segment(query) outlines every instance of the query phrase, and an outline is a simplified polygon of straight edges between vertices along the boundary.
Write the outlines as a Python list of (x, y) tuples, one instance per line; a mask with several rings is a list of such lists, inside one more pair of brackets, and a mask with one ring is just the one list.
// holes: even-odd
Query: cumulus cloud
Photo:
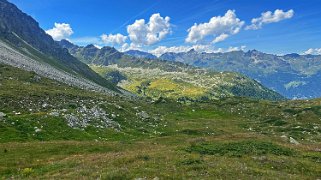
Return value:
[(186, 52), (192, 49), (192, 47), (190, 46), (174, 46), (168, 47), (164, 46), (160, 46), (154, 49), (149, 51), (149, 53), (151, 53), (158, 57), (165, 53), (169, 52), (173, 52), (177, 53), (182, 52)]
[(127, 26), (127, 29), (128, 35), (132, 43), (137, 46), (151, 45), (156, 43), (160, 41), (166, 37), (171, 31), (170, 17), (166, 16), (165, 18), (163, 17), (158, 13), (156, 13), (151, 16), (148, 23), (146, 23), (144, 19), (137, 20), (132, 24)]
[(125, 36), (121, 34), (117, 33), (118, 34), (113, 35), (115, 34), (111, 34), (107, 35), (105, 34), (101, 35), (101, 40), (104, 41), (102, 42), (106, 44), (121, 45), (125, 43), (127, 39), (127, 36)]
[(245, 47), (244, 45), (239, 47), (233, 47), (231, 46), (226, 50), (222, 52), (227, 52), (240, 51), (244, 51), (246, 49), (246, 45)]
[(154, 49), (149, 51), (149, 53), (151, 53), (158, 57), (165, 53), (170, 52), (175, 52), (175, 53), (191, 51), (189, 50), (193, 49), (198, 52), (216, 53), (220, 53), (227, 52), (236, 51), (245, 50), (246, 46), (236, 47), (230, 47), (226, 49), (221, 48), (217, 48), (217, 50), (214, 46), (208, 45), (194, 45), (192, 46), (174, 46), (168, 47), (164, 46), (160, 46)]
[(61, 23), (55, 23), (53, 28), (46, 31), (46, 33), (50, 35), (54, 40), (58, 40), (67, 39), (73, 34), (73, 31), (70, 25), (71, 24)]
[(307, 55), (309, 54), (312, 55), (321, 55), (321, 48), (314, 48), (316, 49), (311, 48), (309, 49), (302, 54)]
[(292, 18), (294, 15), (294, 10), (291, 9), (291, 10), (285, 12), (285, 11), (278, 9), (277, 9), (273, 12), (269, 11), (261, 13), (261, 17), (251, 19), (251, 23), (253, 23), (245, 28), (247, 30), (254, 30), (261, 29), (264, 24), (266, 24), (275, 23), (283, 20)]
[(214, 39), (213, 43), (215, 43), (223, 41), (229, 37), (229, 35), (224, 33), (218, 36)]
[(136, 46), (136, 45), (132, 43), (128, 44), (130, 43), (125, 43), (118, 49), (122, 52), (124, 52), (130, 50), (139, 50), (143, 51), (144, 50), (140, 47), (142, 46)]
[(198, 24), (194, 24), (192, 27), (188, 29), (188, 35), (185, 41), (191, 43), (197, 43), (203, 40), (207, 37), (209, 36), (213, 36), (214, 38), (212, 42), (215, 43), (226, 40), (230, 35), (238, 34), (244, 24), (244, 21), (242, 21), (238, 18), (237, 17), (234, 10), (228, 10), (225, 14), (224, 16), (220, 16), (212, 17), (209, 22), (205, 23)]

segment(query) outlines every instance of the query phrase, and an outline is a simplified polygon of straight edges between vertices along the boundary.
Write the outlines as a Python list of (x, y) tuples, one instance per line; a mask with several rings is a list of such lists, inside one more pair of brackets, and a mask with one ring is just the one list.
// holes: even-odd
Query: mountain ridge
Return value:
[[(65, 48), (69, 47), (69, 52), (76, 57), (89, 65), (103, 77), (117, 83), (123, 88), (136, 94), (142, 96), (148, 96), (156, 99), (160, 96), (171, 97), (175, 99), (189, 99), (193, 100), (208, 99), (215, 99), (228, 96), (242, 96), (275, 100), (284, 100), (284, 98), (279, 94), (264, 87), (255, 81), (237, 73), (224, 73), (214, 72), (200, 68), (194, 67), (181, 62), (169, 62), (164, 60), (158, 59), (142, 58), (134, 57), (118, 51), (115, 48), (106, 46), (99, 49), (93, 45), (89, 45), (82, 47), (77, 47), (64, 42), (59, 43)], [(141, 89), (147, 88), (150, 93), (142, 93)], [(125, 83), (117, 82), (122, 79)], [(190, 96), (187, 92), (191, 92)], [(185, 89), (187, 91), (181, 91)], [(213, 81), (215, 79), (218, 81)]]
[[(120, 94), (120, 91), (109, 82), (101, 77), (89, 68), (86, 64), (82, 63), (74, 57), (65, 49), (55, 42), (50, 35), (46, 34), (44, 30), (40, 28), (38, 22), (36, 21), (30, 16), (24, 13), (13, 4), (5, 0), (0, 0), (0, 41), (2, 41), (2, 49), (8, 51), (6, 45), (8, 45), (18, 54), (22, 54), (27, 57), (26, 59), (31, 59), (36, 60), (37, 63), (33, 62), (34, 66), (38, 63), (41, 65), (49, 65), (60, 72), (65, 72), (68, 74), (65, 79), (69, 79), (67, 77), (75, 76), (75, 78), (86, 79), (98, 85), (96, 89), (101, 89), (105, 88)], [(26, 60), (24, 64), (17, 65), (18, 67), (23, 68), (28, 65)], [(34, 67), (33, 70), (41, 70)], [(83, 85), (79, 84), (76, 86), (80, 87)], [(62, 81), (63, 81), (63, 78), (58, 78)], [(19, 63), (19, 60), (14, 63)], [(98, 88), (99, 85), (103, 88)]]
[(145, 58), (152, 59), (156, 59), (158, 58), (154, 55), (153, 54), (138, 50), (127, 50), (129, 51), (125, 51), (124, 54), (139, 58)]
[[(242, 73), (260, 82), (266, 86), (276, 91), (289, 98), (315, 98), (321, 96), (321, 88), (317, 85), (321, 83), (319, 79), (321, 72), (321, 55), (300, 55), (295, 53), (283, 55), (277, 55), (265, 53), (255, 50), (250, 50), (248, 51), (237, 51), (222, 53), (191, 53), (187, 52), (175, 53), (171, 52), (162, 54), (159, 58), (163, 60), (178, 62), (183, 62), (196, 67), (206, 68), (218, 71), (229, 71)], [(298, 81), (302, 82), (301, 85), (290, 88), (286, 88), (287, 85)], [(274, 82), (270, 80), (276, 78)]]

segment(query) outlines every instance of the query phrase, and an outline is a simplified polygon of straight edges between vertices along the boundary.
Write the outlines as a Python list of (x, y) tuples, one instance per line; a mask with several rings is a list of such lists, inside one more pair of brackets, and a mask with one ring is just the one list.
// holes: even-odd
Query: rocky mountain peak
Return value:
[(92, 49), (97, 50), (95, 49), (99, 50), (98, 49), (95, 45), (91, 44), (90, 44), (86, 46), (85, 45), (85, 49)]
[(71, 49), (80, 47), (76, 45), (65, 39), (64, 39), (60, 41), (57, 41), (58, 44), (64, 48)]
[(191, 49), (186, 53), (191, 53), (189, 54), (195, 53), (199, 53), (193, 48)]

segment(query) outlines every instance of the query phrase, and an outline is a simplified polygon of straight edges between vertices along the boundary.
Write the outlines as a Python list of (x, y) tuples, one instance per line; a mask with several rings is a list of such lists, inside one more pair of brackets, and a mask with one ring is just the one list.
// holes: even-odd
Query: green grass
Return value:
[[(74, 88), (43, 78), (38, 83), (32, 80), (35, 74), (0, 65), (0, 111), (6, 113), (7, 117), (0, 119), (0, 179), (98, 179), (130, 179), (141, 178), (152, 179), (156, 177), (163, 179), (306, 179), (319, 179), (321, 172), (321, 162), (320, 149), (321, 145), (320, 100), (306, 101), (293, 101), (275, 102), (255, 100), (243, 98), (227, 98), (204, 103), (194, 102), (183, 104), (167, 98), (155, 102), (144, 99), (125, 99), (121, 97), (111, 97)], [(108, 113), (120, 114), (114, 120), (122, 126), (119, 131), (111, 129), (102, 129), (91, 126), (81, 129), (68, 127), (62, 116), (54, 117), (47, 114), (53, 111), (65, 109), (67, 113), (74, 112), (79, 107), (85, 105), (89, 107), (97, 105)], [(145, 119), (138, 118), (136, 112), (146, 111), (152, 117)], [(289, 142), (289, 137), (296, 139), (300, 144), (296, 145)], [(42, 131), (35, 133), (35, 127), (41, 127)], [(44, 102), (49, 103), (48, 107), (42, 107)], [(15, 112), (21, 112), (20, 116)]]
[(91, 68), (103, 77), (109, 80), (119, 80), (121, 76), (123, 81), (117, 81), (119, 86), (139, 96), (156, 99), (160, 97), (164, 97), (183, 102), (196, 101), (207, 101), (215, 99), (219, 99), (223, 97), (242, 96), (260, 99), (281, 100), (285, 99), (276, 93), (265, 88), (256, 82), (238, 74), (232, 73), (221, 73), (189, 69), (188, 68), (181, 70), (177, 67), (176, 71), (163, 69), (161, 66), (157, 68), (153, 67), (134, 67), (129, 65), (126, 67), (115, 65), (104, 66), (90, 65)]
[(262, 155), (271, 154), (280, 156), (281, 155), (288, 156), (292, 156), (295, 154), (293, 150), (279, 146), (270, 142), (250, 141), (237, 141), (239, 142), (217, 143), (210, 143), (194, 144), (187, 148), (186, 151), (189, 152), (195, 152), (205, 155), (203, 154), (214, 155), (223, 156), (225, 155), (235, 157), (241, 157), (249, 154), (259, 156), (257, 155)]

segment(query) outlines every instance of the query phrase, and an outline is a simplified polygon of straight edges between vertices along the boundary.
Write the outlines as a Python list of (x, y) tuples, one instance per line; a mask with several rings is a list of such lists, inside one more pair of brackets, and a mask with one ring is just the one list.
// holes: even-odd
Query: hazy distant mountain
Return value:
[(189, 67), (186, 64), (178, 62), (170, 62), (163, 60), (156, 59), (156, 61), (146, 58), (139, 58), (132, 56), (126, 54), (118, 51), (112, 47), (106, 46), (100, 49), (91, 44), (86, 46), (77, 46), (66, 40), (63, 40), (58, 42), (63, 48), (67, 48), (72, 55), (86, 64), (103, 65), (107, 66), (108, 65), (117, 64), (118, 66), (131, 67), (157, 68), (165, 69), (169, 71), (179, 71), (183, 68)]
[(321, 56), (311, 55), (287, 54), (289, 55), (280, 56), (268, 54), (255, 50), (247, 51), (249, 52), (238, 51), (223, 53), (201, 53), (191, 50), (192, 51), (179, 53), (166, 53), (161, 56), (160, 59), (169, 61), (182, 62), (198, 67), (208, 68), (219, 71), (228, 71), (239, 72), (257, 80), (266, 86), (273, 89), (289, 98), (312, 98), (321, 96)]
[(130, 50), (125, 52), (124, 53), (126, 54), (134, 57), (141, 58), (156, 59), (158, 58), (154, 55), (146, 52), (145, 52), (137, 50)]
[[(127, 85), (122, 87), (134, 93), (139, 93), (135, 89), (140, 83), (142, 83), (144, 87), (149, 84), (148, 82), (160, 82), (164, 83), (159, 85), (159, 89), (155, 87), (150, 89), (150, 95), (155, 98), (161, 95), (169, 97), (182, 98), (190, 98), (196, 95), (194, 91), (203, 90), (198, 93), (197, 99), (208, 99), (232, 96), (242, 96), (251, 97), (259, 99), (270, 99), (274, 100), (285, 99), (281, 95), (265, 87), (253, 80), (237, 73), (222, 73), (212, 72), (208, 70), (193, 67), (180, 62), (171, 62), (159, 59), (141, 58), (136, 57), (122, 53), (111, 47), (106, 46), (100, 49), (97, 48), (93, 45), (89, 45), (84, 47), (80, 47), (64, 42), (59, 42), (62, 46), (69, 49), (70, 53), (82, 61), (95, 67), (96, 71), (104, 77), (117, 83), (121, 80), (128, 80)], [(170, 91), (162, 91), (163, 86), (172, 86), (176, 84), (177, 88)], [(188, 94), (186, 89), (192, 89), (190, 94)], [(133, 85), (134, 89), (131, 89)]]

